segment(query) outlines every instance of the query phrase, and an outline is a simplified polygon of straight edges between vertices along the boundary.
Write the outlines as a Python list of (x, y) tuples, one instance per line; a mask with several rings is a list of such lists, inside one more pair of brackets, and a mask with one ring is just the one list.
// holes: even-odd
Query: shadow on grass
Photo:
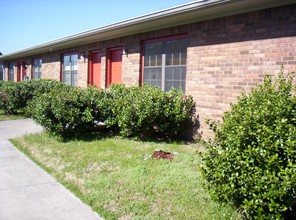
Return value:
[(118, 131), (114, 131), (110, 129), (106, 130), (98, 131), (90, 131), (86, 133), (86, 132), (81, 133), (69, 134), (61, 136), (50, 134), (49, 135), (55, 138), (59, 141), (64, 143), (72, 141), (80, 141), (89, 142), (101, 140), (109, 138), (120, 137), (125, 139), (144, 142), (155, 143), (160, 144), (158, 143), (175, 144), (191, 144), (196, 141), (191, 141), (179, 139), (171, 139), (163, 137), (153, 136), (155, 137), (123, 137)]
[(159, 143), (189, 144), (196, 143), (197, 137), (198, 139), (197, 132), (200, 127), (200, 122), (197, 116), (190, 124), (184, 124), (184, 128), (182, 132), (175, 135), (168, 134), (166, 135), (162, 132), (155, 128), (154, 133), (150, 131), (146, 133), (142, 132), (141, 134), (136, 135), (133, 132), (133, 136), (122, 136), (119, 131), (121, 130), (116, 126), (111, 127), (109, 128), (105, 126), (93, 128), (88, 127), (84, 129), (82, 128), (79, 130), (83, 132), (64, 133), (60, 135), (49, 134), (54, 137), (58, 140), (62, 142), (79, 141), (90, 142), (103, 139), (115, 137), (119, 137), (120, 136), (126, 139), (135, 140), (137, 141)]
[(109, 129), (104, 129), (106, 130), (94, 130), (85, 132), (69, 133), (62, 135), (56, 135), (49, 132), (47, 132), (49, 136), (53, 137), (59, 141), (62, 142), (79, 141), (89, 142), (106, 139), (107, 138), (109, 138), (120, 135), (117, 133), (116, 133)]

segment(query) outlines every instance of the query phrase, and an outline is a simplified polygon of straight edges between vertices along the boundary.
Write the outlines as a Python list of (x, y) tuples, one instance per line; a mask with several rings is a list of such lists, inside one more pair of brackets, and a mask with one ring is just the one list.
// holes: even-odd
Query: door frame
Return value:
[(107, 51), (107, 67), (106, 82), (106, 88), (108, 88), (111, 83), (111, 77), (112, 71), (111, 66), (112, 60), (111, 62), (112, 56), (112, 52), (117, 50), (121, 50), (122, 52), (123, 48), (122, 46), (120, 47), (109, 48)]

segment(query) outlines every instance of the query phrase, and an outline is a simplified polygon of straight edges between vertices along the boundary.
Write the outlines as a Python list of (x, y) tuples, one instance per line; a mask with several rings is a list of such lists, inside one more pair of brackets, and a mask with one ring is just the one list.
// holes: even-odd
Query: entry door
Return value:
[(101, 61), (102, 53), (99, 51), (95, 51), (97, 52), (91, 52), (90, 57), (90, 67), (89, 84), (91, 85), (98, 86), (96, 87), (100, 88), (101, 70)]
[(107, 86), (113, 83), (113, 84), (117, 84), (122, 82), (122, 48), (117, 48), (119, 49), (110, 49), (109, 52), (109, 64), (108, 77)]
[(21, 64), (19, 63), (17, 63), (17, 82), (21, 81), (22, 80), (21, 73)]

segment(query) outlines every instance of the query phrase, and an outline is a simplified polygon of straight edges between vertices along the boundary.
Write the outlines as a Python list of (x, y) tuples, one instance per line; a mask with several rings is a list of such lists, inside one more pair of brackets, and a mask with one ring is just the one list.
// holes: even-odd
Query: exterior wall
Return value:
[[(248, 90), (262, 80), (265, 74), (274, 74), (278, 72), (281, 65), (285, 65), (285, 70), (295, 71), (296, 67), (296, 4), (292, 5), (269, 9), (205, 21), (144, 33), (119, 38), (48, 53), (11, 62), (21, 62), (25, 60), (31, 69), (32, 58), (42, 58), (42, 78), (60, 80), (62, 54), (76, 51), (79, 55), (95, 50), (102, 50), (101, 67), (101, 88), (105, 88), (106, 84), (107, 62), (107, 52), (109, 48), (120, 47), (128, 49), (128, 53), (122, 57), (122, 82), (128, 86), (141, 84), (141, 71), (142, 41), (181, 34), (187, 34), (188, 38), (187, 58), (186, 93), (192, 95), (197, 104), (197, 111), (201, 120), (201, 127), (206, 135), (209, 134), (204, 123), (205, 118), (220, 119), (224, 112), (230, 109), (230, 103), (235, 102), (243, 89)], [(78, 86), (87, 87), (88, 67), (88, 57), (78, 60)], [(6, 67), (5, 76), (8, 80), (8, 71)], [(16, 79), (16, 68), (15, 70), (15, 81)]]
[(60, 80), (60, 68), (61, 54), (57, 53), (49, 53), (42, 55), (33, 58), (41, 58), (42, 60), (42, 66), (41, 78), (44, 79), (49, 79)]
[[(235, 102), (243, 89), (248, 90), (256, 84), (262, 81), (265, 74), (273, 74), (278, 73), (281, 65), (284, 65), (286, 71), (296, 71), (296, 5), (294, 5), (264, 10), (202, 22), (195, 24), (191, 24), (189, 29), (190, 41), (188, 48), (187, 79), (187, 86), (186, 91), (193, 96), (197, 104), (197, 111), (202, 122), (207, 118), (216, 119), (221, 119), (222, 113), (230, 109), (230, 103)], [(201, 128), (206, 128), (203, 124)]]

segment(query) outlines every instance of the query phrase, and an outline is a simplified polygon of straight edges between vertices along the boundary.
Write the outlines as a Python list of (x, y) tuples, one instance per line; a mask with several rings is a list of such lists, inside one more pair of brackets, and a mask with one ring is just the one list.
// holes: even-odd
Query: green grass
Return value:
[[(239, 216), (231, 206), (212, 200), (205, 188), (205, 182), (199, 170), (201, 158), (196, 152), (196, 146), (189, 145), (148, 142), (144, 142), (118, 138), (105, 138), (87, 141), (80, 140), (65, 142), (61, 142), (45, 134), (34, 134), (12, 140), (15, 145), (77, 195), (95, 211), (107, 219), (210, 219), (239, 219)], [(152, 159), (148, 156), (157, 148), (178, 153), (172, 161)]]
[(12, 115), (9, 115), (5, 114), (1, 109), (0, 111), (0, 121), (9, 120), (13, 120), (26, 118), (26, 117), (25, 115), (21, 113)]

